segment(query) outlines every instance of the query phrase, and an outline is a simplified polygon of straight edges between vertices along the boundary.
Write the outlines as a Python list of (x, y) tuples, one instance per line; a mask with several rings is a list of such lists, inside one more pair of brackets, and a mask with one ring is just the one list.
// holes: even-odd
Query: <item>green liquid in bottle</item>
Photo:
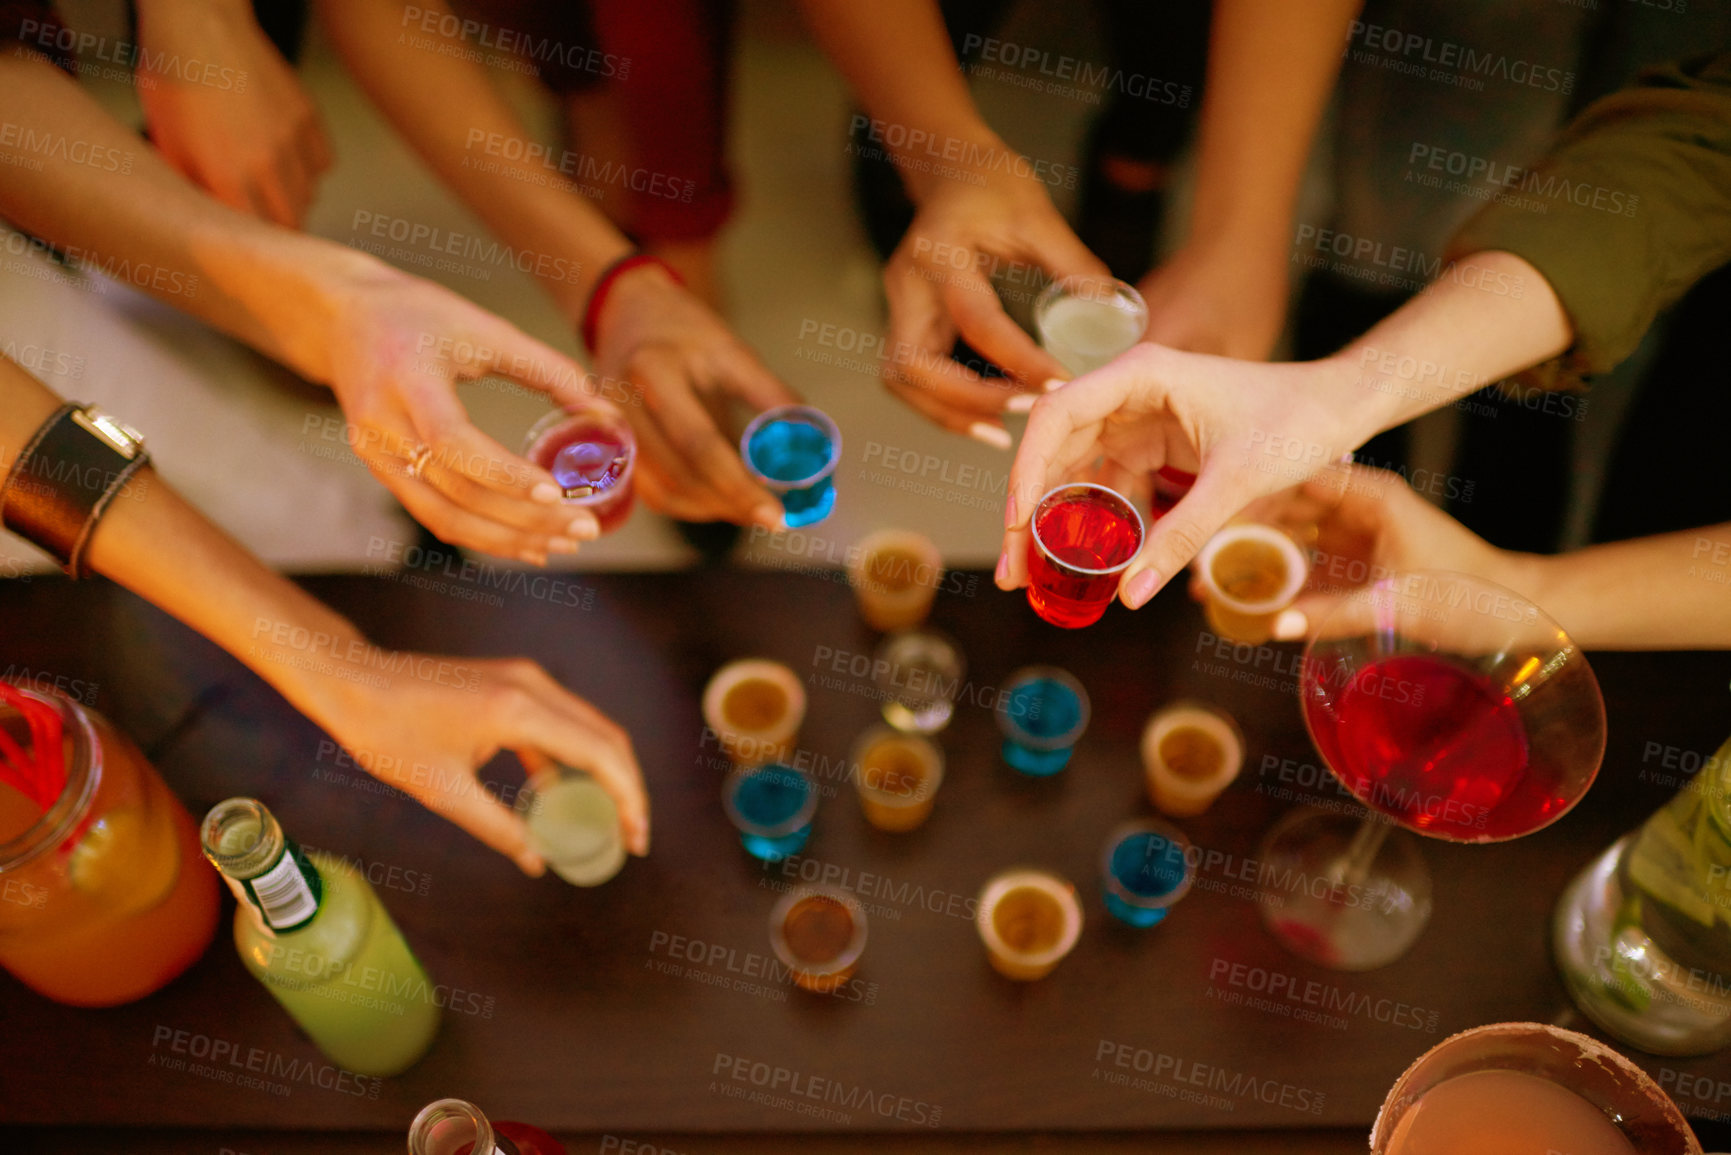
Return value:
[(1731, 745), (1728, 741), (1667, 806), (1641, 827), (1625, 864), (1629, 889), (1639, 896), (1639, 916), (1646, 932), (1679, 964), (1709, 975), (1731, 973)]
[(368, 882), (333, 858), (316, 852), (307, 855), (323, 880), (323, 894), (313, 919), (297, 929), (273, 934), (265, 930), (252, 906), (242, 902), (233, 922), (236, 945), (244, 963), (335, 1065), (364, 1076), (395, 1076), (415, 1063), (431, 1045), (441, 1017), (433, 985)]

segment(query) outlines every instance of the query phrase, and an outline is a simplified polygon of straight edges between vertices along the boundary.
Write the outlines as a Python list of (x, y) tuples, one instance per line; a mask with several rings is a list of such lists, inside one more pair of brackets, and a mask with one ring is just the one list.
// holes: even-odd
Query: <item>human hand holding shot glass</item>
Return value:
[(560, 491), (560, 499), (568, 505), (588, 510), (597, 520), (602, 535), (617, 529), (628, 517), (634, 505), (633, 481), (638, 445), (628, 422), (609, 408), (590, 404), (553, 410), (537, 421), (525, 435), (523, 456), (552, 475)]
[(704, 721), (734, 765), (754, 766), (789, 756), (807, 707), (803, 684), (789, 667), (767, 659), (749, 658), (730, 662), (715, 673), (706, 686), (702, 704)]
[(1094, 483), (1074, 483), (1059, 486), (1044, 494), (1033, 512), (1027, 558), (1029, 604), (1043, 620), (1063, 628), (1081, 628), (1098, 622), (1118, 590), (1120, 577), (1141, 550), (1145, 532), (1143, 520), (1133, 503), (1112, 489)]
[(842, 440), (838, 427), (826, 414), (810, 406), (790, 405), (764, 410), (748, 425), (741, 438), (741, 457), (752, 476), (782, 502), (784, 525), (791, 530), (825, 520), (835, 507), (834, 473), (842, 453)]
[(1136, 288), (1120, 280), (1093, 277), (1067, 277), (1049, 284), (1034, 301), (1033, 318), (1044, 349), (1076, 376), (1102, 367), (1141, 341), (1150, 321), (1146, 304)]

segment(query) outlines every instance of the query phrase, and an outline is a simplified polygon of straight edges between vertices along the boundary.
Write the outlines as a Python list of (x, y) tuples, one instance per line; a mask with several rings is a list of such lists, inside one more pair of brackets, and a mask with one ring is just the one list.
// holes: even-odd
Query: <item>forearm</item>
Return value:
[(1323, 384), (1316, 399), (1340, 417), (1352, 448), (1375, 434), (1443, 406), (1562, 352), (1572, 338), (1569, 322), (1554, 291), (1531, 265), (1510, 253), (1476, 253), (1449, 267), (1432, 285), (1332, 357), (1321, 362)]
[(326, 31), (357, 81), (439, 178), (518, 254), (520, 266), (538, 278), (567, 317), (580, 318), (597, 277), (612, 262), (631, 250), (631, 244), (578, 190), (571, 177), (580, 174), (583, 157), (551, 150), (530, 138), (525, 126), (497, 91), (481, 65), (465, 57), (462, 37), (438, 32), (445, 7), (437, 0), (426, 0), (412, 9), (386, 0), (321, 0), (319, 7)]
[(41, 59), (20, 53), (0, 55), (0, 106), (5, 106), (0, 142), (30, 162), (0, 166), (0, 216), (61, 248), (77, 264), (93, 264), (115, 277), (204, 320), (315, 381), (329, 381), (323, 335), (345, 279), (363, 276), (377, 264), (364, 254), (272, 226), (229, 209), (203, 195), (61, 73)]
[(1335, 82), (1350, 24), (1361, 8), (1363, 0), (1216, 0), (1199, 137), (1197, 187), (1191, 227), (1192, 237), (1283, 247), (1289, 240), (1293, 213), (1310, 149)]
[(951, 48), (940, 12), (933, 0), (885, 0), (872, 4), (816, 0), (798, 0), (801, 11), (819, 45), (843, 75), (858, 100), (881, 128), (872, 141), (895, 154), (910, 195), (918, 203), (944, 180), (926, 171), (934, 160), (951, 169), (981, 165), (1002, 170), (1007, 147), (981, 118)]
[[(338, 713), (354, 682), (344, 679), (343, 671), (359, 672), (366, 641), (351, 623), (266, 566), (192, 508), (148, 466), (133, 475), (113, 499), (87, 544), (84, 564), (129, 589), (216, 643), (255, 671), (301, 711), (324, 725)], [(10, 360), (0, 360), (0, 475), (11, 468), (19, 449), (60, 405), (62, 400)]]
[(1596, 546), (1556, 556), (1511, 555), (1516, 571), (1509, 583), (1555, 618), (1583, 649), (1731, 649), (1731, 523), (1705, 528)]

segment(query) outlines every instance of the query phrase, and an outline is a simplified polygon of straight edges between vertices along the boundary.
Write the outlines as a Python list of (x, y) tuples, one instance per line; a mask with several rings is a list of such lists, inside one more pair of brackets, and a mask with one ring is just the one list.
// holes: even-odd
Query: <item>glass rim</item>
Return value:
[[(1325, 768), (1371, 816), (1424, 838), (1464, 845), (1487, 845), (1526, 837), (1553, 825), (1571, 812), (1586, 795), (1602, 766), (1608, 740), (1603, 691), (1595, 672), (1569, 634), (1550, 615), (1530, 599), (1498, 583), (1466, 573), (1437, 569), (1423, 569), (1396, 573), (1351, 593), (1312, 627), (1300, 657), (1299, 680), (1301, 703), (1307, 701), (1315, 683), (1309, 671), (1323, 660), (1315, 653), (1320, 645), (1332, 645), (1364, 633), (1324, 638), (1324, 626), (1353, 607), (1355, 602), (1374, 598), (1378, 593), (1396, 596), (1396, 584), (1428, 579), (1456, 582), (1491, 593), (1506, 595), (1532, 609), (1532, 620), (1522, 623), (1523, 628), (1542, 627), (1551, 634), (1555, 652), (1580, 658), (1591, 680), (1598, 719), (1598, 748), (1594, 768), (1577, 796), (1536, 825), (1511, 834), (1464, 837), (1445, 832), (1417, 827), (1400, 817), (1364, 801), (1324, 754), (1308, 708), (1300, 708), (1306, 734)], [(1376, 621), (1371, 632), (1390, 637), (1398, 633), (1388, 604), (1373, 606)], [(1433, 647), (1422, 652), (1437, 653)]]
[[(739, 443), (741, 461), (753, 478), (773, 492), (778, 494), (811, 488), (833, 474), (839, 465), (843, 449), (841, 432), (832, 418), (821, 410), (809, 405), (797, 404), (772, 407), (761, 412), (746, 426)], [(801, 421), (823, 432), (829, 441), (830, 452), (825, 464), (816, 471), (804, 478), (787, 481), (768, 478), (755, 465), (751, 458), (751, 441), (762, 428), (773, 421), (785, 419)]]
[[(736, 767), (730, 771), (723, 785), (723, 803), (730, 820), (738, 831), (757, 837), (780, 838), (793, 834), (812, 822), (818, 806), (818, 789), (815, 780), (805, 771), (777, 762), (769, 762), (758, 765)], [(794, 776), (803, 784), (804, 794), (800, 806), (790, 817), (777, 824), (767, 825), (751, 820), (738, 809), (736, 794), (747, 778), (766, 773), (779, 773)]]
[[(1100, 858), (1104, 891), (1129, 905), (1144, 910), (1162, 910), (1173, 906), (1189, 892), (1195, 880), (1196, 872), (1190, 861), (1188, 853), (1194, 846), (1178, 827), (1160, 819), (1145, 819), (1118, 826), (1107, 838)], [(1182, 877), (1176, 885), (1162, 895), (1154, 896), (1143, 895), (1131, 890), (1118, 879), (1112, 867), (1116, 851), (1128, 839), (1149, 833), (1165, 839), (1169, 846), (1176, 849), (1182, 868)]]
[[(1073, 746), (1085, 732), (1091, 719), (1091, 701), (1082, 683), (1069, 671), (1051, 665), (1031, 665), (1016, 670), (1005, 684), (1004, 696), (994, 708), (994, 716), (1001, 733), (1019, 744), (1038, 750), (1051, 751)], [(1030, 734), (1010, 716), (1009, 704), (1017, 688), (1032, 681), (1044, 679), (1056, 682), (1072, 692), (1078, 700), (1080, 711), (1078, 720), (1074, 727), (1058, 735), (1042, 736)]]
[[(881, 723), (870, 727), (856, 740), (851, 756), (854, 781), (858, 793), (863, 797), (869, 797), (874, 804), (894, 809), (909, 809), (926, 804), (934, 799), (944, 780), (946, 768), (942, 749), (923, 734), (909, 732)], [(923, 749), (931, 755), (932, 772), (925, 780), (925, 789), (912, 795), (896, 794), (868, 784), (865, 779), (865, 752), (884, 741), (898, 741)]]
[[(976, 930), (988, 950), (1028, 966), (1054, 964), (1068, 954), (1079, 940), (1084, 919), (1080, 900), (1073, 883), (1058, 873), (1038, 867), (1020, 866), (1001, 870), (988, 879), (976, 899)], [(1061, 909), (1064, 917), (1064, 928), (1057, 942), (1041, 951), (1024, 951), (1013, 948), (998, 935), (993, 916), (1002, 900), (1012, 891), (1023, 886), (1037, 890), (1053, 899)]]
[[(1092, 482), (1070, 482), (1052, 488), (1037, 502), (1030, 520), (1031, 535), (1037, 547), (1050, 563), (1071, 573), (1092, 576), (1106, 576), (1121, 573), (1139, 556), (1146, 541), (1146, 527), (1140, 512), (1128, 498), (1107, 486)], [(1124, 561), (1110, 568), (1093, 569), (1077, 566), (1057, 558), (1043, 541), (1039, 528), (1039, 514), (1056, 495), (1074, 490), (1092, 490), (1108, 495), (1127, 509), (1137, 528), (1137, 542), (1129, 557)]]
[[(627, 451), (627, 462), (618, 479), (608, 490), (583, 497), (565, 497), (562, 492), (559, 499), (566, 504), (585, 506), (602, 504), (620, 498), (626, 493), (634, 476), (639, 450), (634, 431), (626, 418), (611, 411), (594, 406), (565, 405), (548, 411), (531, 426), (524, 438), (521, 454), (533, 464), (532, 451), (537, 444), (570, 420), (591, 419), (620, 435)], [(550, 468), (536, 465), (550, 473)]]
[[(63, 718), (63, 741), (70, 736), (72, 749), (67, 761), (65, 778), (59, 795), (33, 822), (14, 837), (0, 842), (0, 874), (25, 865), (67, 838), (80, 818), (88, 813), (105, 766), (103, 745), (90, 715), (72, 698), (9, 682), (16, 691), (57, 711)], [(14, 707), (0, 703), (0, 715), (18, 713)]]
[(434, 1138), (433, 1129), (440, 1123), (450, 1120), (468, 1123), (474, 1127), (475, 1135), (471, 1142), (473, 1151), (482, 1151), (495, 1147), (496, 1137), (489, 1120), (473, 1103), (461, 1099), (447, 1098), (427, 1103), (414, 1117), (408, 1133), (409, 1155), (420, 1155)]
[[(836, 887), (823, 884), (806, 884), (794, 888), (781, 896), (769, 915), (771, 948), (785, 967), (799, 975), (820, 978), (833, 976), (846, 971), (856, 965), (864, 950), (868, 934), (868, 922), (863, 905), (849, 893)], [(810, 963), (796, 958), (786, 942), (785, 927), (787, 917), (800, 903), (814, 899), (835, 902), (848, 912), (852, 925), (852, 933), (847, 944), (835, 958), (823, 963)]]
[[(1073, 274), (1049, 282), (1035, 297), (1032, 307), (1033, 318), (1037, 327), (1042, 327), (1043, 318), (1056, 300), (1066, 297), (1078, 297), (1085, 300), (1102, 301), (1114, 297), (1128, 301), (1132, 308), (1126, 311), (1141, 317), (1145, 329), (1150, 312), (1145, 299), (1134, 285), (1114, 277)], [(1090, 295), (1074, 292), (1072, 287), (1084, 283), (1096, 283), (1110, 288), (1110, 294)]]
[[(1302, 590), (1309, 576), (1310, 562), (1303, 549), (1290, 535), (1278, 527), (1262, 523), (1240, 523), (1224, 527), (1212, 536), (1197, 556), (1197, 576), (1204, 586), (1209, 597), (1241, 614), (1260, 614), (1277, 612), (1289, 606)], [(1274, 595), (1260, 601), (1246, 601), (1229, 594), (1218, 585), (1213, 574), (1213, 561), (1224, 548), (1240, 540), (1261, 540), (1273, 545), (1287, 561), (1287, 576)]]

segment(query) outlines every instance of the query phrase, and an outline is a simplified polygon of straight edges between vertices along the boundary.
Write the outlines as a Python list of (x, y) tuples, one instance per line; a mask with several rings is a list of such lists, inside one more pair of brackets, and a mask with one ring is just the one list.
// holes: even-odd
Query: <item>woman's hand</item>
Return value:
[(524, 819), (500, 802), (477, 778), (477, 772), (501, 750), (513, 750), (532, 774), (552, 760), (589, 773), (617, 804), (624, 844), (635, 855), (648, 853), (650, 808), (628, 734), (591, 705), (567, 691), (532, 660), (434, 656), (366, 648), (363, 661), (345, 657), (344, 672), (354, 678), (337, 699), (341, 704), (317, 719), (376, 778), (405, 792), (535, 876), (545, 871), (544, 861), (531, 849)]

